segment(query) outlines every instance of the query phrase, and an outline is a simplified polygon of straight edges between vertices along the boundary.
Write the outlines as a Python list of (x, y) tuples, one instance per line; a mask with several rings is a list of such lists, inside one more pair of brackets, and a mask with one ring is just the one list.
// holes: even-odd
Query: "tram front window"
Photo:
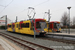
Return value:
[(47, 28), (47, 26), (46, 22), (40, 22), (41, 26), (42, 29)]
[(58, 22), (57, 27), (60, 28), (60, 24)]
[(54, 23), (54, 28), (57, 29), (57, 25), (56, 24), (58, 23)]
[(37, 30), (39, 28), (41, 28), (40, 22), (36, 22), (36, 26)]
[(38, 29), (43, 28), (41, 29), (47, 28), (47, 26), (46, 22), (36, 22), (36, 28)]
[(55, 29), (60, 28), (60, 24), (58, 23), (54, 23), (54, 28), (57, 28)]

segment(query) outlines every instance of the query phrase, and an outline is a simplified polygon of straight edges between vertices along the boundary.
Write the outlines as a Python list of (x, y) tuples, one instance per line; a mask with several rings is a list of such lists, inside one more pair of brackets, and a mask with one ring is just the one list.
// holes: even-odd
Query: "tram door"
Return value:
[(18, 23), (16, 23), (15, 26), (15, 32), (18, 32)]
[(30, 30), (30, 32), (33, 36), (34, 34), (34, 23), (32, 21), (31, 23), (30, 26), (31, 24)]

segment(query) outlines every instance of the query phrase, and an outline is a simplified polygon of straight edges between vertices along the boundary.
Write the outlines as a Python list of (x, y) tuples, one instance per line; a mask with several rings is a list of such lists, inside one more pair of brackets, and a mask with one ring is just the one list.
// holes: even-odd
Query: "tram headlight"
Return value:
[(43, 33), (47, 31), (42, 31)]
[(43, 30), (42, 32), (44, 32)]

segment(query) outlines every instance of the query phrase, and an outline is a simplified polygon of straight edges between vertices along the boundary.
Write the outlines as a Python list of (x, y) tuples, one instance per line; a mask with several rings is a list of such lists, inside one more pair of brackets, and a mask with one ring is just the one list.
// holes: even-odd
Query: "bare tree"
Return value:
[(68, 26), (69, 24), (69, 20), (67, 12), (64, 12), (64, 14), (62, 16), (61, 20), (60, 20), (63, 26)]

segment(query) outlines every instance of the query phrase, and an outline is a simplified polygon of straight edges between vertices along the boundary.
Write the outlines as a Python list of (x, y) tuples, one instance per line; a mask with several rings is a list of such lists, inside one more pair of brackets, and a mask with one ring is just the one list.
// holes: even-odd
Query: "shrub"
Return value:
[(5, 26), (0, 26), (0, 29), (5, 29)]

